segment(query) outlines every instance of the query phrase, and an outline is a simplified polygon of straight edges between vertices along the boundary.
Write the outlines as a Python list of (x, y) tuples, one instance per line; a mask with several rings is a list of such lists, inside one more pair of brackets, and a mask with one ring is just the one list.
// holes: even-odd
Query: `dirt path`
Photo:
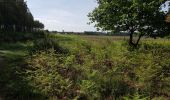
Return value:
[[(4, 60), (3, 57), (0, 56), (0, 68), (2, 66), (3, 68), (3, 64)], [(4, 100), (2, 95), (0, 93), (0, 100)]]
[(3, 64), (4, 59), (0, 56), (0, 66), (4, 65)]
[(3, 62), (3, 58), (1, 56), (0, 58), (0, 62)]
[[(0, 67), (4, 65), (2, 65), (4, 60), (1, 56), (0, 56)], [(3, 100), (1, 94), (0, 92), (0, 100)]]

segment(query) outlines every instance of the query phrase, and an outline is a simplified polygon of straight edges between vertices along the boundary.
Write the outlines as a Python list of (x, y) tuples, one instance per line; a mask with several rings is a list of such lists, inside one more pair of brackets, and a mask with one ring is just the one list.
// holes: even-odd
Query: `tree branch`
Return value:
[(144, 34), (142, 32), (139, 36), (137, 41), (135, 45), (137, 46), (138, 45), (140, 40), (143, 35), (144, 37)]

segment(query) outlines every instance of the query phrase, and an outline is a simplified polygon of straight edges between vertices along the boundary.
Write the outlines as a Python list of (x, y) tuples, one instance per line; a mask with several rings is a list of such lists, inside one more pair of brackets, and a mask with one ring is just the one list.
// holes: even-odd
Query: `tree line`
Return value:
[(34, 20), (34, 18), (30, 11), (29, 10), (27, 5), (25, 1), (23, 0), (0, 0), (0, 31), (4, 32), (8, 31), (13, 32), (30, 32), (39, 30), (44, 28), (44, 24), (38, 21), (39, 20)]

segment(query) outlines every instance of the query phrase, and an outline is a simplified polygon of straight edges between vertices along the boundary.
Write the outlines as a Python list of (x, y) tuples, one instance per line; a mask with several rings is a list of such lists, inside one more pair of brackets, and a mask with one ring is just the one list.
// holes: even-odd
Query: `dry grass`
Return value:
[(128, 36), (102, 36), (88, 35), (84, 35), (80, 36), (81, 38), (92, 41), (97, 42), (103, 40), (108, 40), (117, 41), (128, 40)]
[[(128, 41), (129, 37), (130, 36), (102, 36), (88, 35), (80, 35), (81, 38), (89, 41), (94, 42), (101, 43), (101, 41), (109, 40), (110, 41), (114, 41), (112, 42), (117, 41)], [(155, 39), (153, 38), (144, 37), (140, 39), (142, 40), (139, 42), (148, 42), (160, 44), (169, 44), (170, 40), (170, 39), (160, 38)], [(138, 37), (134, 37), (134, 40), (137, 40)]]

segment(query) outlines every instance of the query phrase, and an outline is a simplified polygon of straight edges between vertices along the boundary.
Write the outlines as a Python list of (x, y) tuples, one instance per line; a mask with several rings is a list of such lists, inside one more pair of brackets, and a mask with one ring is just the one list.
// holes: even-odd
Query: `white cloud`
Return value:
[[(35, 18), (35, 19), (39, 20), (45, 24), (45, 29), (61, 31), (63, 30), (70, 31), (92, 31), (96, 29), (92, 26), (87, 25), (87, 21), (88, 23), (89, 21), (87, 17), (88, 12), (90, 12), (93, 7), (94, 9), (94, 6), (85, 4), (85, 3), (89, 3), (91, 1), (87, 1), (87, 2), (83, 0), (83, 4), (80, 2), (76, 3), (76, 1), (74, 0), (70, 1), (70, 4), (65, 4), (67, 0), (58, 0), (58, 2), (54, 0), (51, 2), (46, 1), (46, 4), (45, 1), (36, 6), (35, 2), (36, 3), (41, 2), (40, 0), (30, 0), (29, 3), (31, 12), (32, 12)], [(72, 2), (74, 1), (75, 3)], [(61, 5), (62, 4), (64, 5)]]

